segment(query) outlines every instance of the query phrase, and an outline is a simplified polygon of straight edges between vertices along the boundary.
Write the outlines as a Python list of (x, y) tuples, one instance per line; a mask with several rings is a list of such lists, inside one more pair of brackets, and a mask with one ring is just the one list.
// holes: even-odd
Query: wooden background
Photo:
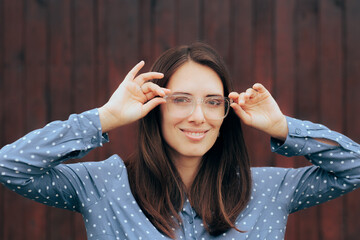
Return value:
[[(229, 66), (237, 91), (242, 91), (256, 82), (261, 82), (271, 90), (285, 114), (322, 123), (333, 129), (344, 133), (356, 141), (360, 142), (360, 92), (360, 0), (149, 0), (0, 0), (0, 146), (10, 143), (30, 131), (56, 119), (66, 119), (70, 113), (79, 112), (100, 106), (106, 101), (131, 67), (141, 60), (146, 60), (146, 71), (159, 54), (170, 47), (199, 40), (207, 42), (220, 52)], [(63, 239), (86, 239), (84, 226), (80, 215), (70, 212), (41, 205), (25, 199), (0, 186), (0, 239), (9, 240), (38, 239), (48, 240)], [(360, 190), (339, 199), (292, 215), (288, 224), (286, 239), (292, 240), (347, 239), (360, 239)], [(290, 167), (299, 167), (307, 164), (302, 158), (286, 159), (269, 152), (268, 136), (246, 128), (246, 137), (254, 167), (267, 165)], [(91, 153), (84, 161), (104, 159), (114, 153), (124, 157), (134, 150), (135, 125), (110, 133), (111, 143)]]

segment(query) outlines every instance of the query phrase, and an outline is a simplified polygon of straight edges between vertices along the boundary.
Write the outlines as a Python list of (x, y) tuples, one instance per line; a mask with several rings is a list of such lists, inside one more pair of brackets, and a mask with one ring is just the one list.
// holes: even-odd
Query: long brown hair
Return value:
[[(159, 106), (139, 121), (139, 141), (137, 155), (127, 162), (131, 189), (138, 203), (145, 214), (155, 227), (169, 237), (176, 238), (174, 229), (178, 228), (181, 221), (179, 213), (187, 197), (190, 201), (191, 205), (202, 219), (205, 227), (210, 234), (215, 236), (223, 233), (231, 228), (237, 229), (234, 222), (249, 200), (251, 192), (251, 174), (249, 160), (242, 132), (240, 120), (231, 108), (220, 129), (220, 134), (212, 148), (204, 155), (197, 175), (194, 180), (190, 189), (186, 189), (173, 163), (169, 157), (167, 144), (162, 136), (160, 111)], [(215, 71), (221, 79), (224, 89), (224, 95), (228, 96), (231, 86), (229, 75), (222, 58), (209, 46), (203, 43), (196, 43), (191, 45), (173, 48), (163, 53), (153, 65), (151, 71), (164, 72), (164, 78), (152, 81), (160, 86), (165, 87), (171, 77), (178, 68), (188, 61), (192, 61), (209, 67)]]

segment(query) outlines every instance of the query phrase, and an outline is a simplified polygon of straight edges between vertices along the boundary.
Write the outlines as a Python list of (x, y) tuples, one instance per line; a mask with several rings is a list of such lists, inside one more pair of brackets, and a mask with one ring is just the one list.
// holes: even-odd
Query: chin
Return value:
[(186, 149), (186, 151), (184, 151), (180, 154), (186, 157), (192, 158), (197, 157), (203, 157), (206, 153), (209, 150), (200, 150), (199, 148), (193, 149), (190, 148)]

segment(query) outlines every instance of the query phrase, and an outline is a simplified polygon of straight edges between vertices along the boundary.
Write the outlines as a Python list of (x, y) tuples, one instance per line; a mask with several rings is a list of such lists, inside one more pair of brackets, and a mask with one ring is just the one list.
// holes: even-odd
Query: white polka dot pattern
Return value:
[[(142, 212), (130, 191), (126, 168), (119, 156), (115, 155), (104, 161), (69, 164), (62, 164), (68, 159), (82, 157), (92, 149), (108, 141), (106, 134), (102, 135), (97, 109), (78, 115), (71, 115), (69, 120), (52, 122), (43, 128), (32, 132), (15, 142), (2, 148), (0, 152), (0, 180), (5, 186), (26, 197), (48, 205), (80, 212), (83, 216), (89, 239), (168, 239), (155, 228)], [(177, 239), (284, 239), (286, 224), (289, 214), (338, 197), (358, 187), (360, 176), (360, 146), (339, 133), (334, 132), (319, 124), (288, 118), (289, 134), (284, 144), (272, 138), (271, 143), (271, 150), (286, 156), (303, 155), (315, 165), (297, 169), (290, 169), (270, 167), (252, 168), (253, 185), (251, 199), (246, 208), (241, 212), (236, 221), (236, 227), (247, 232), (242, 233), (232, 230), (215, 237), (209, 235), (205, 230), (202, 220), (187, 200), (180, 212), (182, 223), (176, 231)], [(312, 138), (326, 138), (337, 142), (340, 146), (331, 146), (317, 141)]]

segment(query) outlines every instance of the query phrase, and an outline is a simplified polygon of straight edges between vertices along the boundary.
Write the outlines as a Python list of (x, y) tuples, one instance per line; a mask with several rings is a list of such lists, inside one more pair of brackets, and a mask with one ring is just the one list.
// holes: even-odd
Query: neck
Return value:
[(182, 157), (184, 156), (180, 157), (174, 158), (174, 163), (187, 190), (188, 189), (189, 190), (195, 178), (199, 168), (201, 161), (201, 157)]

